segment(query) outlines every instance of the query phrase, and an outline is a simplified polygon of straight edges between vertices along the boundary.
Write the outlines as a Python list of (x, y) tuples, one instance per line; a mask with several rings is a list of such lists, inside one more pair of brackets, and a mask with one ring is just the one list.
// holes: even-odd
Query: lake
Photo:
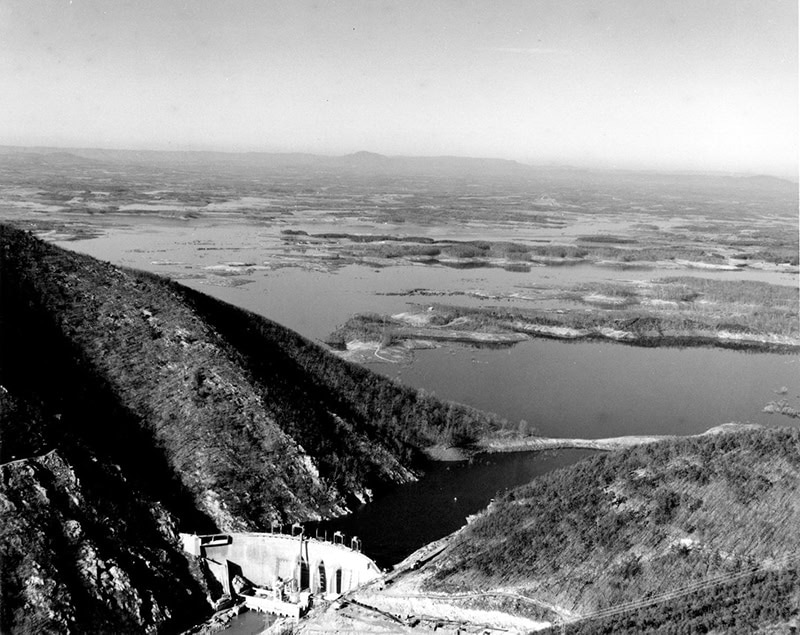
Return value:
[[(507, 349), (481, 349), (456, 346), (416, 352), (408, 365), (370, 364), (371, 369), (448, 399), (497, 413), (515, 424), (523, 419), (545, 436), (594, 438), (634, 434), (694, 434), (730, 421), (789, 426), (794, 420), (761, 412), (784, 386), (793, 400), (800, 390), (799, 355), (756, 354), (709, 348), (638, 348), (612, 343), (573, 343), (541, 339), (529, 341)], [(489, 294), (508, 294), (539, 286), (622, 279), (646, 279), (666, 275), (686, 275), (743, 280), (766, 280), (780, 284), (796, 284), (797, 276), (756, 271), (638, 270), (623, 271), (590, 265), (532, 268), (530, 272), (512, 273), (499, 269), (455, 269), (417, 265), (376, 268), (353, 264), (331, 271), (295, 261), (298, 265), (216, 275), (213, 268), (228, 262), (274, 263), (286, 257), (274, 227), (153, 226), (120, 228), (94, 239), (62, 244), (66, 247), (120, 264), (165, 274), (201, 291), (284, 324), (311, 339), (320, 340), (356, 312), (396, 313), (421, 300), (395, 294), (422, 287), (437, 294), (422, 300), (475, 306), (514, 302), (513, 306), (542, 307), (541, 300), (515, 300), (446, 295), (452, 291), (476, 290)], [(470, 463), (432, 464), (421, 482), (396, 488), (352, 515), (325, 525), (323, 529), (360, 535), (367, 553), (387, 567), (422, 545), (455, 530), (499, 492), (524, 483), (538, 475), (572, 463), (589, 454), (585, 450), (484, 456)]]
[[(106, 227), (107, 233), (95, 239), (55, 243), (60, 246), (118, 264), (165, 275), (210, 295), (268, 317), (312, 339), (322, 340), (355, 313), (374, 312), (389, 314), (405, 311), (413, 304), (438, 302), (469, 306), (499, 305), (526, 308), (546, 308), (549, 304), (531, 291), (583, 283), (652, 279), (670, 276), (690, 276), (728, 280), (762, 281), (791, 286), (797, 286), (798, 274), (751, 270), (727, 271), (649, 268), (624, 270), (590, 264), (547, 267), (534, 265), (529, 272), (509, 272), (499, 268), (458, 269), (420, 264), (381, 267), (353, 264), (335, 267), (337, 261), (315, 258), (312, 250), (302, 251), (282, 243), (280, 232), (282, 225), (200, 224), (189, 226), (155, 222), (149, 218), (147, 223)], [(433, 294), (422, 298), (395, 295), (422, 288)], [(253, 264), (255, 268), (225, 267), (232, 262)], [(358, 230), (364, 234), (366, 228), (343, 226), (338, 231)], [(490, 297), (472, 297), (462, 292), (476, 292)]]
[[(797, 355), (758, 354), (706, 348), (676, 349), (638, 348), (608, 343), (571, 343), (548, 340), (531, 340), (507, 349), (445, 348), (416, 352), (413, 363), (405, 365), (373, 364), (372, 369), (445, 398), (495, 412), (513, 422), (524, 419), (544, 436), (594, 438), (643, 434), (698, 434), (713, 426), (732, 421), (761, 423), (767, 425), (791, 425), (793, 420), (761, 412), (768, 402), (782, 397), (775, 393), (785, 386), (797, 397), (800, 359)], [(571, 464), (589, 455), (589, 451), (572, 450), (559, 452), (482, 455), (470, 463), (431, 464), (421, 482), (398, 487), (347, 517), (322, 525), (324, 529), (361, 537), (365, 551), (383, 567), (397, 562), (419, 547), (462, 527), (467, 516), (486, 506), (497, 493), (513, 488), (551, 470)]]
[(370, 364), (373, 369), (444, 398), (494, 412), (515, 423), (523, 419), (545, 436), (594, 438), (644, 434), (694, 434), (730, 421), (790, 425), (793, 420), (761, 411), (768, 402), (785, 397), (776, 393), (787, 387), (787, 398), (796, 398), (800, 392), (800, 356), (704, 348), (643, 348), (611, 343), (567, 342), (540, 339), (524, 342), (508, 349), (484, 349), (457, 347), (417, 351), (413, 363), (399, 367), (388, 364)]
[[(693, 434), (730, 421), (788, 425), (792, 420), (760, 412), (784, 385), (794, 399), (800, 390), (798, 355), (757, 354), (710, 348), (640, 348), (614, 343), (567, 342), (538, 339), (506, 349), (481, 349), (453, 346), (415, 353), (411, 365), (369, 364), (372, 369), (445, 398), (495, 412), (515, 423), (523, 419), (547, 436), (594, 438), (630, 434)], [(741, 280), (765, 279), (782, 284), (797, 280), (797, 275), (750, 271), (623, 271), (588, 265), (534, 268), (528, 273), (512, 273), (499, 269), (460, 270), (422, 265), (375, 268), (352, 264), (331, 272), (293, 266), (229, 276), (208, 275), (207, 267), (230, 261), (261, 262), (276, 250), (277, 229), (237, 225), (185, 227), (161, 226), (119, 228), (99, 238), (66, 243), (62, 245), (106, 260), (177, 277), (186, 285), (279, 322), (313, 340), (322, 340), (338, 325), (357, 312), (398, 313), (419, 302), (447, 302), (471, 306), (492, 305), (543, 307), (540, 300), (497, 300), (445, 295), (451, 291), (479, 290), (490, 294), (519, 292), (530, 286), (653, 277), (678, 274)], [(442, 294), (415, 299), (393, 294), (422, 287)], [(223, 286), (232, 280), (248, 280), (244, 286)], [(181, 279), (183, 275), (203, 275), (199, 278)]]

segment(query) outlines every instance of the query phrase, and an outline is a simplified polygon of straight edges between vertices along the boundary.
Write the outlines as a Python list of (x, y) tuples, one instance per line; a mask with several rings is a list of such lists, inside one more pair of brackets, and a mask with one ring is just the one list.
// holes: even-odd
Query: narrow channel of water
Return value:
[(362, 540), (364, 552), (371, 557), (382, 567), (389, 567), (397, 563), (417, 549), (458, 529), (466, 523), (466, 517), (485, 508), (493, 498), (552, 470), (570, 465), (592, 454), (590, 450), (562, 450), (558, 451), (481, 455), (468, 462), (430, 462), (423, 478), (417, 482), (394, 487), (376, 500), (361, 507), (348, 516), (318, 524), (306, 524), (306, 532), (313, 536), (318, 532), (331, 538), (334, 531), (342, 531), (347, 537), (357, 536)]

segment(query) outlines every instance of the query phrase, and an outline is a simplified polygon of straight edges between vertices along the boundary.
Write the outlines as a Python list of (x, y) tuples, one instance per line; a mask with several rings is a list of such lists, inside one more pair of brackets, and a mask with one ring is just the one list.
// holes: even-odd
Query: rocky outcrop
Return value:
[(158, 503), (139, 499), (128, 490), (125, 479), (90, 458), (85, 469), (74, 466), (56, 450), (37, 457), (13, 461), (0, 466), (0, 548), (3, 596), (1, 625), (4, 633), (83, 633), (87, 632), (152, 633), (190, 624), (209, 611), (202, 580), (192, 576), (190, 563), (181, 553), (174, 518)]

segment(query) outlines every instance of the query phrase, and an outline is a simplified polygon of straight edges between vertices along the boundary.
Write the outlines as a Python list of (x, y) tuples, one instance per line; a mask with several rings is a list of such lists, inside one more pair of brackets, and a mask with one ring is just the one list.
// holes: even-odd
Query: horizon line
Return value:
[(71, 150), (132, 153), (143, 152), (162, 154), (217, 154), (234, 156), (239, 155), (304, 156), (336, 159), (351, 157), (357, 155), (372, 155), (388, 159), (453, 159), (501, 161), (532, 168), (563, 169), (580, 171), (623, 172), (648, 173), (678, 175), (712, 175), (734, 177), (769, 177), (787, 181), (795, 184), (800, 183), (800, 174), (796, 171), (767, 171), (735, 170), (718, 168), (646, 167), (628, 167), (616, 165), (614, 161), (598, 161), (578, 164), (557, 160), (518, 159), (500, 156), (443, 154), (387, 154), (363, 149), (351, 152), (337, 153), (283, 150), (279, 151), (269, 150), (173, 149), (156, 148), (108, 147), (85, 145), (25, 145), (0, 143), (0, 148), (9, 148), (24, 150), (67, 152)]

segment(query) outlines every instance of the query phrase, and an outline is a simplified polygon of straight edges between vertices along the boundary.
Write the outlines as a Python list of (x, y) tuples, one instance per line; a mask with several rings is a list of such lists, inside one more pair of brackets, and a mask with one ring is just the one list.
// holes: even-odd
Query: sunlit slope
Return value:
[[(796, 565), (800, 549), (800, 430), (788, 428), (753, 430), (656, 443), (593, 458), (542, 477), (504, 496), (459, 534), (443, 553), (421, 569), (422, 585), (427, 592), (471, 592), (495, 589), (510, 590), (562, 608), (564, 613), (576, 617), (640, 606), (649, 599), (662, 598), (659, 607), (690, 604), (683, 592), (701, 591), (710, 598), (739, 592), (735, 602), (746, 608), (748, 601), (776, 616), (800, 598)], [(715, 602), (701, 609), (714, 624), (714, 610), (724, 610), (725, 602)], [(671, 618), (668, 611), (653, 620), (683, 619), (679, 610)], [(765, 591), (748, 592), (748, 583)], [(624, 619), (611, 630), (625, 627)]]
[(40, 447), (31, 448), (26, 434), (3, 435), (3, 461), (80, 442), (117, 462), (159, 500), (168, 500), (180, 518), (205, 517), (221, 528), (264, 528), (274, 519), (282, 522), (334, 515), (379, 486), (412, 478), (410, 470), (423, 447), (439, 442), (466, 442), (499, 425), (494, 418), (464, 407), (443, 403), (339, 360), (287, 329), (154, 276), (126, 270), (53, 247), (14, 229), (0, 229), (0, 274), (2, 278), (2, 376), (0, 382), (18, 394), (45, 403), (54, 423), (37, 432)]

